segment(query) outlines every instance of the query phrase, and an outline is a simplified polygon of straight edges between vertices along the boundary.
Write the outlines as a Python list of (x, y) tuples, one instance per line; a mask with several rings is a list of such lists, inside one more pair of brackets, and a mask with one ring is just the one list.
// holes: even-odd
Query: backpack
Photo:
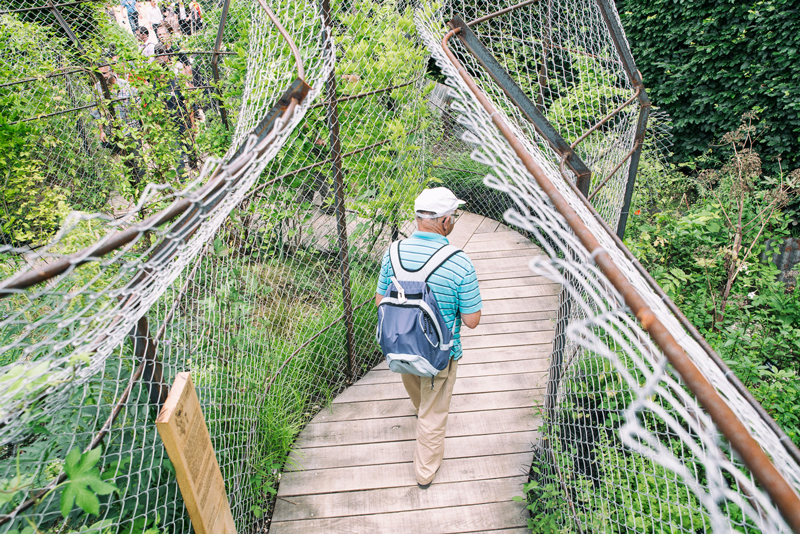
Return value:
[(414, 271), (406, 271), (400, 262), (399, 240), (390, 246), (390, 260), (395, 275), (378, 307), (378, 322), (376, 330), (376, 337), (391, 371), (431, 378), (433, 388), (433, 378), (448, 365), (456, 324), (455, 320), (452, 331), (448, 329), (434, 296), (427, 282), (432, 273), (448, 259), (461, 250), (451, 245), (445, 245), (432, 255), (422, 267)]

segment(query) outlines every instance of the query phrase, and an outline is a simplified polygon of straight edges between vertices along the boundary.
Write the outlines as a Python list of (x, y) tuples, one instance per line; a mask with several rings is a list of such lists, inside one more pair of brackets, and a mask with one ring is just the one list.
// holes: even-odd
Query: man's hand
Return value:
[(477, 327), (480, 321), (481, 311), (479, 310), (478, 312), (467, 314), (461, 316), (462, 321), (468, 328), (473, 329)]

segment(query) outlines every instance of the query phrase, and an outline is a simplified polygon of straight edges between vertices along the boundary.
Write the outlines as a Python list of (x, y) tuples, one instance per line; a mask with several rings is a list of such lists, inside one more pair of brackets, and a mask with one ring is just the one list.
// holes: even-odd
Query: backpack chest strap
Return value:
[(409, 271), (403, 268), (400, 259), (399, 245), (401, 241), (396, 241), (390, 245), (390, 257), (392, 268), (398, 281), (426, 282), (432, 273), (448, 259), (461, 251), (453, 245), (446, 245), (442, 247), (431, 256), (422, 267), (414, 271)]

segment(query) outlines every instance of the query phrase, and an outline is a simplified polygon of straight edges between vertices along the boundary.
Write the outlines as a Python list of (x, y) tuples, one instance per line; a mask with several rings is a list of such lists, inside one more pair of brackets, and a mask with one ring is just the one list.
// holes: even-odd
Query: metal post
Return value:
[(566, 346), (566, 331), (571, 313), (572, 299), (567, 288), (563, 286), (559, 294), (559, 304), (557, 320), (553, 343), (553, 349), (546, 388), (545, 400), (545, 412), (548, 419), (548, 423), (552, 425), (555, 421), (555, 413), (558, 390), (563, 369), (564, 354)]
[[(609, 35), (620, 57), (623, 68), (634, 87), (638, 87), (642, 85), (641, 75), (636, 67), (631, 51), (628, 46), (623, 31), (618, 22), (614, 5), (612, 0), (596, 0), (599, 9), (606, 25), (609, 31)], [(650, 103), (645, 91), (642, 91), (639, 97), (643, 107), (649, 107)]]
[(634, 142), (636, 144), (636, 148), (631, 158), (623, 204), (620, 214), (616, 233), (619, 238), (623, 240), (629, 214), (631, 202), (643, 144), (647, 121), (649, 114), (649, 107), (642, 107), (639, 115)]
[(544, 104), (544, 88), (549, 85), (549, 80), (547, 74), (547, 67), (546, 63), (549, 49), (551, 45), (552, 35), (552, 0), (547, 0), (547, 19), (542, 47), (542, 57), (538, 75), (538, 79), (539, 89), (537, 97), (537, 107), (542, 111)]
[(623, 205), (618, 224), (617, 234), (621, 240), (624, 236), (625, 230), (641, 154), (649, 111), (651, 104), (644, 88), (641, 74), (636, 67), (631, 51), (627, 44), (623, 30), (619, 24), (614, 5), (612, 0), (596, 0), (600, 12), (609, 31), (609, 35), (617, 51), (624, 69), (634, 88), (639, 89), (639, 99), (641, 108), (634, 141), (636, 149), (632, 155), (631, 160)]
[(215, 83), (215, 88), (217, 93), (220, 116), (223, 124), (228, 131), (230, 128), (227, 113), (219, 86), (219, 74), (218, 61), (225, 25), (228, 15), (230, 0), (225, 0), (222, 9), (221, 18), (216, 39), (211, 61), (212, 71)]
[(163, 380), (163, 365), (156, 355), (157, 341), (150, 336), (147, 318), (143, 316), (139, 320), (129, 335), (133, 344), (134, 353), (139, 364), (144, 364), (141, 379), (147, 386), (150, 403), (160, 409), (168, 395), (169, 387)]
[[(348, 243), (345, 210), (345, 187), (342, 166), (342, 159), (336, 89), (335, 68), (326, 82), (326, 102), (327, 120), (330, 131), (330, 140), (331, 158), (335, 192), (335, 204), (341, 276), (346, 333), (347, 373), (350, 379), (354, 379), (353, 358), (354, 335), (353, 330), (353, 317), (348, 252)], [(324, 25), (331, 32), (332, 24), (329, 0), (322, 0), (322, 9)]]

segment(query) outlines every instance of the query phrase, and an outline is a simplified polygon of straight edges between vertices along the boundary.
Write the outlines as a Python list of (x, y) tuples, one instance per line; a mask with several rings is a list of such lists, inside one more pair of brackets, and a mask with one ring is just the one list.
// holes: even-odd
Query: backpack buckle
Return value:
[(400, 285), (396, 277), (391, 277), (391, 280), (395, 286), (397, 290), (398, 298), (398, 302), (401, 304), (407, 301), (405, 294), (404, 288)]

